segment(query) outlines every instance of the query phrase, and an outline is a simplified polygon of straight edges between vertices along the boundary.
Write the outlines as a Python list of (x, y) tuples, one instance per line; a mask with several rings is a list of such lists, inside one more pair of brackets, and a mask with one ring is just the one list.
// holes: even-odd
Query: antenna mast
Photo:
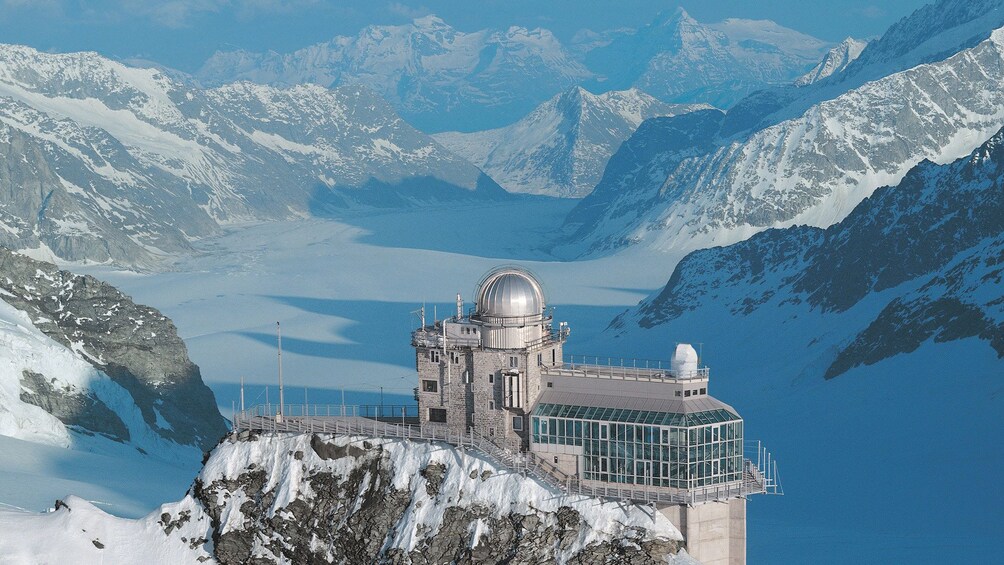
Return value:
[(278, 357), (278, 367), (279, 389), (279, 405), (276, 420), (281, 422), (283, 414), (284, 392), (283, 387), (282, 364), (281, 333), (281, 327), (279, 322), (277, 320)]

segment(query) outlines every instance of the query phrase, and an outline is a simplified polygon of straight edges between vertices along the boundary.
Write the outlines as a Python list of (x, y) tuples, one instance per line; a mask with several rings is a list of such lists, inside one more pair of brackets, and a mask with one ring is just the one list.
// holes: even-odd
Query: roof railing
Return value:
[(670, 370), (670, 363), (661, 360), (627, 359), (608, 357), (574, 355), (568, 357), (568, 361), (556, 366), (541, 365), (542, 374), (558, 376), (571, 376), (664, 382), (669, 383), (708, 380), (710, 375), (710, 368), (704, 367), (682, 374)]

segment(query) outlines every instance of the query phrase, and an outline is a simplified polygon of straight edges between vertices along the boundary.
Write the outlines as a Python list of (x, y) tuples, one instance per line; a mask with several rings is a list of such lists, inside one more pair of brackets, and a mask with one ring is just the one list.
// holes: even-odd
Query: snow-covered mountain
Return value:
[(586, 66), (598, 75), (596, 84), (608, 89), (636, 87), (662, 100), (676, 102), (705, 102), (721, 108), (728, 107), (747, 94), (770, 85), (786, 84), (802, 75), (816, 64), (829, 48), (831, 44), (765, 20), (728, 19), (714, 24), (704, 24), (696, 21), (681, 7), (674, 11), (661, 14), (647, 26), (615, 35), (608, 43), (594, 38), (585, 57)]
[[(568, 244), (558, 249), (570, 254), (608, 250), (635, 243), (678, 253), (706, 246), (734, 243), (766, 228), (803, 224), (823, 227), (840, 220), (877, 187), (898, 182), (910, 168), (925, 159), (943, 163), (971, 152), (1004, 124), (1004, 30), (996, 30), (984, 40), (941, 61), (931, 62), (868, 83), (812, 106), (797, 117), (743, 136), (733, 132), (742, 128), (732, 109), (717, 125), (700, 123), (714, 131), (692, 132), (702, 143), (684, 150), (644, 125), (610, 161), (599, 186), (570, 214), (567, 222)], [(791, 90), (811, 89), (818, 95), (829, 81)], [(854, 63), (834, 78), (851, 73)]]
[(195, 89), (156, 70), (127, 67), (93, 53), (47, 54), (23, 46), (0, 46), (0, 154), (7, 164), (0, 172), (0, 240), (0, 244), (66, 260), (113, 261), (126, 264), (149, 264), (159, 256), (187, 250), (192, 240), (216, 232), (221, 224), (299, 216), (321, 212), (329, 205), (357, 201), (379, 205), (402, 200), (483, 194), (500, 196), (504, 192), (478, 169), (403, 122), (385, 102), (361, 86), (331, 90), (307, 84), (286, 89), (240, 83), (209, 90)]
[(659, 16), (654, 22), (640, 29), (620, 29), (599, 33), (583, 30), (566, 47), (547, 29), (529, 30), (516, 26), (503, 30), (458, 31), (436, 16), (427, 16), (401, 26), (369, 26), (353, 37), (340, 37), (290, 53), (217, 52), (195, 74), (203, 84), (216, 85), (238, 80), (277, 85), (312, 83), (327, 86), (361, 83), (390, 101), (403, 117), (425, 131), (480, 131), (509, 125), (570, 86), (587, 84), (594, 93), (636, 87), (666, 102), (707, 103), (725, 107), (752, 91), (771, 85), (788, 83), (815, 66), (831, 45), (768, 21), (730, 19), (714, 24), (700, 24), (680, 10)]
[(868, 42), (848, 37), (839, 44), (831, 49), (815, 67), (807, 73), (794, 81), (795, 86), (802, 86), (814, 83), (820, 80), (841, 72), (852, 62), (859, 57)]
[(8, 531), (24, 529), (27, 536), (0, 536), (2, 554), (54, 562), (103, 562), (200, 563), (213, 559), (222, 564), (257, 562), (326, 563), (589, 563), (614, 562), (647, 564), (698, 565), (681, 548), (682, 535), (665, 517), (646, 508), (582, 497), (565, 497), (534, 480), (501, 468), (476, 454), (444, 445), (361, 437), (302, 436), (256, 436), (239, 440), (232, 438), (214, 450), (188, 495), (138, 520), (114, 519), (76, 496), (60, 502), (54, 512), (42, 515), (0, 510), (0, 524)]
[(0, 435), (62, 447), (86, 445), (95, 435), (170, 459), (191, 450), (195, 457), (214, 446), (227, 429), (210, 389), (203, 383), (198, 367), (191, 362), (173, 324), (157, 310), (137, 304), (112, 287), (89, 276), (79, 276), (0, 247), (0, 340), (4, 341), (0, 378)]
[(587, 195), (599, 180), (607, 161), (625, 139), (629, 137), (643, 120), (657, 116), (670, 116), (708, 107), (704, 105), (681, 105), (665, 104), (636, 89), (593, 94), (580, 87), (573, 87), (567, 91), (550, 99), (518, 122), (500, 129), (470, 133), (450, 132), (433, 135), (437, 142), (480, 167), (509, 192), (517, 192), (577, 198)]
[(408, 121), (427, 131), (457, 130), (470, 131), (494, 127), (516, 120), (556, 93), (582, 81), (590, 74), (581, 64), (572, 59), (557, 39), (546, 29), (528, 29), (514, 26), (504, 30), (481, 30), (469, 33), (456, 30), (436, 16), (425, 16), (402, 26), (368, 26), (353, 37), (343, 36), (287, 54), (238, 51), (215, 53), (195, 75), (204, 84), (217, 85), (239, 80), (286, 86), (309, 83), (330, 87), (351, 84), (364, 85), (392, 103)]
[(777, 309), (791, 319), (812, 311), (825, 320), (851, 321), (848, 332), (842, 323), (826, 323), (819, 328), (842, 328), (836, 332), (820, 329), (828, 336), (806, 335), (810, 348), (830, 357), (817, 376), (834, 378), (857, 366), (912, 352), (929, 338), (940, 342), (975, 337), (985, 341), (1004, 360), (1004, 304), (1001, 300), (1004, 251), (1004, 129), (966, 157), (945, 166), (926, 161), (914, 167), (896, 187), (882, 187), (839, 222), (825, 229), (802, 226), (764, 232), (735, 245), (696, 251), (680, 262), (666, 288), (612, 325), (618, 328), (651, 328), (673, 322), (690, 312), (713, 309), (726, 317), (741, 320), (760, 310)]

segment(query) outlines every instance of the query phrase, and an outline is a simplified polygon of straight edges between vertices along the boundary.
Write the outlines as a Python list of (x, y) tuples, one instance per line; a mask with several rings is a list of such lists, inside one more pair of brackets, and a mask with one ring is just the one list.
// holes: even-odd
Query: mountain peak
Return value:
[(419, 29), (441, 29), (450, 27), (443, 19), (433, 14), (429, 14), (414, 19), (411, 25)]
[(674, 27), (684, 23), (697, 23), (682, 6), (674, 9), (662, 11), (658, 13), (652, 23), (652, 27)]

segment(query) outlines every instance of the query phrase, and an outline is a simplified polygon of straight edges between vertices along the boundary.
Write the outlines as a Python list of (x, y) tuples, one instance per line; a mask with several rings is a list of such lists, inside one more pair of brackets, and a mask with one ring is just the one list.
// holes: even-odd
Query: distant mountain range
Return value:
[(322, 213), (331, 207), (362, 203), (383, 206), (399, 202), (476, 197), (503, 197), (506, 193), (478, 169), (402, 121), (385, 101), (360, 85), (331, 90), (312, 85), (279, 88), (240, 82), (209, 90), (197, 89), (153, 69), (130, 68), (92, 53), (50, 54), (19, 46), (0, 46), (0, 152), (7, 164), (0, 172), (0, 232), (0, 243), (14, 249), (31, 250), (37, 256), (148, 266), (161, 256), (189, 250), (191, 240), (215, 233), (221, 225), (234, 222), (276, 219)]
[[(969, 3), (945, 0), (940, 11), (922, 10), (890, 29), (889, 33), (872, 43), (842, 71), (806, 86), (766, 91), (750, 96), (726, 112), (646, 121), (610, 160), (600, 184), (567, 218), (565, 243), (556, 249), (567, 256), (607, 253), (635, 243), (677, 253), (708, 246), (735, 243), (767, 228), (804, 224), (824, 227), (840, 220), (879, 186), (898, 183), (910, 168), (925, 159), (944, 163), (973, 151), (1004, 124), (1004, 30), (993, 31), (1004, 24), (1004, 10), (998, 2), (988, 2), (983, 11), (969, 11)], [(942, 26), (931, 26), (930, 17), (943, 16)], [(894, 73), (868, 81), (864, 80), (886, 71)], [(958, 14), (973, 14), (976, 19), (966, 20)], [(935, 51), (945, 59), (930, 60)]]
[(217, 52), (195, 75), (205, 85), (217, 85), (239, 80), (284, 86), (307, 83), (330, 87), (351, 84), (365, 85), (389, 101), (403, 117), (424, 131), (477, 131), (509, 125), (571, 86), (586, 84), (594, 92), (638, 88), (665, 102), (706, 103), (725, 107), (760, 87), (789, 83), (815, 66), (832, 45), (767, 21), (730, 19), (716, 24), (699, 24), (682, 10), (661, 15), (643, 29), (581, 34), (567, 47), (546, 29), (511, 28), (467, 33), (456, 30), (436, 16), (427, 16), (401, 26), (369, 26), (353, 37), (340, 37), (290, 53)]
[(708, 103), (721, 108), (727, 108), (750, 93), (768, 86), (789, 83), (817, 64), (832, 45), (766, 20), (727, 19), (716, 24), (701, 24), (680, 7), (674, 11), (661, 14), (650, 24), (639, 29), (616, 31), (608, 34), (609, 43), (593, 47), (585, 55), (585, 65), (595, 73), (595, 84), (610, 89), (636, 87), (664, 101)]
[(508, 191), (566, 197), (582, 197), (589, 193), (600, 179), (609, 158), (634, 131), (643, 120), (657, 116), (671, 116), (709, 107), (705, 105), (677, 105), (663, 103), (638, 90), (614, 91), (596, 95), (580, 87), (573, 87), (567, 91), (548, 100), (515, 124), (498, 129), (471, 133), (448, 132), (434, 135), (436, 141), (477, 165)]

